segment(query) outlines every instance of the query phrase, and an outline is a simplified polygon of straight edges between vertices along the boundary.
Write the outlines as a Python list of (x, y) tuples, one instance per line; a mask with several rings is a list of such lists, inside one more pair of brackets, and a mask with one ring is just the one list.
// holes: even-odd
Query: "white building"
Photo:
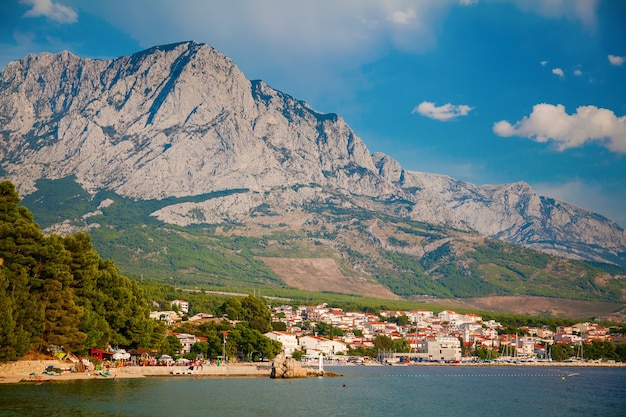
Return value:
[(534, 340), (524, 338), (517, 343), (518, 347), (518, 356), (528, 358), (532, 357), (536, 357)]
[(191, 347), (198, 341), (197, 337), (195, 335), (183, 333), (179, 333), (181, 334), (176, 334), (176, 336), (179, 340), (182, 346), (180, 353), (183, 354), (190, 352)]
[(306, 349), (308, 355), (310, 350), (315, 351), (320, 351), (326, 355), (330, 355), (347, 352), (348, 349), (346, 344), (340, 341), (335, 340), (331, 340), (316, 336), (305, 336), (300, 339), (300, 346)]
[(486, 338), (494, 339), (498, 339), (498, 334), (496, 329), (490, 328), (486, 327), (488, 328), (481, 328), (477, 330), (477, 333)]
[(150, 318), (156, 320), (162, 321), (169, 325), (173, 324), (181, 319), (179, 315), (174, 311), (150, 311)]
[(438, 318), (442, 321), (447, 322), (461, 322), (464, 317), (464, 315), (448, 310), (444, 310), (438, 314)]
[(435, 314), (431, 311), (423, 310), (413, 310), (406, 312), (407, 317), (410, 319), (411, 323), (417, 323), (425, 321), (431, 319), (434, 315)]
[(298, 341), (295, 335), (290, 333), (278, 331), (272, 331), (264, 334), (265, 336), (282, 344), (282, 349), (287, 357), (291, 357), (294, 351), (298, 350), (300, 346), (299, 347)]
[(368, 332), (373, 333), (380, 332), (385, 330), (387, 326), (387, 322), (375, 321), (371, 321), (373, 322), (368, 322), (364, 324), (364, 327)]
[(429, 360), (438, 361), (460, 361), (461, 357), (461, 350), (460, 341), (454, 337), (437, 337), (435, 338), (428, 338), (426, 342), (426, 349)]
[(173, 300), (171, 303), (172, 306), (176, 306), (180, 312), (184, 314), (188, 314), (189, 312), (189, 304), (187, 301), (181, 300)]

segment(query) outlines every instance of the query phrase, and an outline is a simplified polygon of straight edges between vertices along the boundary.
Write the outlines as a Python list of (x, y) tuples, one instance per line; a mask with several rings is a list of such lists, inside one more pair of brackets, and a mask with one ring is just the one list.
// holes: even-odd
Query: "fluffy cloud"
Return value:
[(553, 70), (552, 68), (552, 73), (560, 77), (564, 77), (564, 71), (560, 68), (554, 68)]
[(571, 115), (567, 114), (563, 105), (553, 105), (544, 103), (535, 105), (531, 114), (513, 125), (507, 121), (503, 120), (494, 124), (493, 129), (494, 133), (500, 136), (507, 137), (513, 136), (526, 137), (541, 142), (553, 141), (559, 151), (584, 145), (585, 143), (595, 141), (613, 152), (626, 153), (626, 116), (618, 117), (610, 110), (591, 106), (582, 106), (577, 108), (575, 113)]
[(412, 114), (416, 113), (436, 120), (445, 121), (454, 119), (461, 116), (467, 116), (473, 108), (467, 105), (455, 105), (448, 103), (441, 106), (437, 106), (432, 102), (424, 101), (413, 109)]
[(576, 76), (581, 76), (583, 75), (582, 70), (578, 69), (577, 69), (573, 71), (573, 74)]
[(28, 10), (24, 15), (26, 17), (38, 17), (43, 16), (51, 20), (61, 23), (73, 23), (77, 21), (78, 16), (75, 10), (69, 7), (57, 3), (53, 3), (52, 0), (20, 0), (20, 4), (32, 6), (32, 9)]
[(612, 55), (608, 55), (608, 59), (611, 64), (612, 65), (616, 66), (620, 66), (623, 64), (626, 59), (626, 57)]

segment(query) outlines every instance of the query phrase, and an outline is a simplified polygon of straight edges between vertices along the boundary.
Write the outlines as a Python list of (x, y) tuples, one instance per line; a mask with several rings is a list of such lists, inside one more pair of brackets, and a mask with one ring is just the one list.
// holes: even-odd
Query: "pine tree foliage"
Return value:
[(80, 353), (94, 347), (101, 348), (111, 344), (129, 347), (151, 347), (154, 324), (149, 318), (148, 304), (137, 283), (120, 274), (111, 260), (103, 260), (93, 248), (90, 237), (83, 233), (65, 237), (56, 235), (44, 236), (28, 210), (19, 205), (20, 199), (12, 182), (0, 182), (0, 362), (18, 359), (33, 348), (44, 348), (50, 345), (59, 345), (72, 352)]

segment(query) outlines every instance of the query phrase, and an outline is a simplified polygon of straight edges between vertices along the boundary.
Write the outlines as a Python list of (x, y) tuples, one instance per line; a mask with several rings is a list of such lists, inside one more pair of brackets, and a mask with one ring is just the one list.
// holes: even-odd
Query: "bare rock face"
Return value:
[(575, 259), (624, 264), (626, 260), (626, 232), (616, 223), (600, 215), (567, 203), (538, 195), (529, 184), (522, 182), (500, 185), (488, 185), (480, 186), (456, 180), (444, 175), (403, 170), (396, 161), (383, 154), (375, 154), (376, 164), (380, 173), (408, 194), (415, 204), (408, 216), (416, 220), (468, 230), (473, 230), (485, 235), (552, 254)]
[(309, 376), (307, 370), (302, 367), (300, 362), (292, 358), (288, 358), (282, 353), (275, 358), (272, 364), (272, 369), (270, 375), (271, 378), (303, 378)]
[[(626, 233), (615, 222), (569, 204), (538, 196), (526, 182), (481, 187), (441, 175), (407, 171), (388, 155), (371, 153), (340, 116), (316, 112), (310, 106), (259, 81), (248, 81), (232, 61), (206, 44), (187, 42), (153, 48), (113, 60), (95, 60), (78, 57), (69, 53), (30, 55), (5, 67), (0, 78), (0, 177), (13, 181), (23, 196), (35, 192), (37, 180), (73, 177), (90, 194), (105, 189), (133, 199), (146, 200), (193, 196), (225, 191), (223, 195), (196, 202), (174, 203), (151, 214), (165, 222), (181, 225), (235, 221), (245, 223), (262, 208), (278, 214), (305, 209), (310, 203), (338, 200), (340, 204), (357, 206), (369, 200), (391, 205), (390, 211), (411, 219), (468, 230), (556, 254), (575, 258), (626, 264)], [(409, 205), (392, 207), (399, 199)]]

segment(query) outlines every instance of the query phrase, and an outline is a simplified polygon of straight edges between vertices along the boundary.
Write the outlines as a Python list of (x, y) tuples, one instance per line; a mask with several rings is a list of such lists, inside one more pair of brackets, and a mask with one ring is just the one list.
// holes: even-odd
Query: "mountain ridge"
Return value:
[[(3, 177), (14, 182), (22, 195), (33, 194), (38, 180), (73, 177), (92, 196), (105, 189), (135, 200), (160, 200), (222, 192), (226, 194), (201, 201), (188, 201), (159, 208), (150, 214), (164, 223), (184, 225), (247, 221), (260, 210), (279, 217), (312, 204), (335, 201), (344, 208), (386, 202), (388, 211), (403, 218), (471, 231), (552, 254), (577, 259), (626, 265), (626, 232), (612, 220), (570, 204), (538, 195), (526, 182), (478, 186), (443, 175), (404, 170), (391, 156), (371, 152), (339, 115), (318, 113), (307, 104), (258, 81), (248, 81), (231, 60), (206, 44), (183, 42), (153, 48), (113, 60), (81, 58), (69, 53), (30, 55), (3, 68), (0, 84), (0, 164)], [(315, 216), (309, 213), (302, 221), (313, 221)], [(231, 194), (228, 190), (247, 190)]]

